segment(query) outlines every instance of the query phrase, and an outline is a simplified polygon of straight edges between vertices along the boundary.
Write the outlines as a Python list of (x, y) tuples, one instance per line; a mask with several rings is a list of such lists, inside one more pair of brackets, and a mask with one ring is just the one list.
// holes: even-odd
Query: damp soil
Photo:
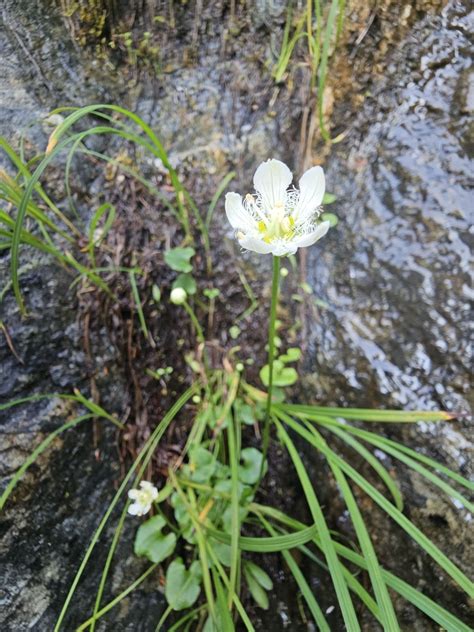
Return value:
[[(349, 5), (348, 29), (335, 64), (342, 81), (328, 80), (336, 105), (327, 108), (331, 131), (348, 135), (325, 160), (328, 188), (339, 196), (334, 209), (341, 221), (323, 247), (316, 246), (302, 266), (315, 295), (293, 302), (298, 280), (291, 275), (285, 283), (281, 319), (301, 325), (293, 340), (305, 346), (304, 376), (294, 399), (340, 405), (445, 409), (463, 412), (469, 409), (466, 331), (466, 245), (468, 223), (469, 113), (473, 109), (468, 70), (468, 11), (462, 3), (414, 3), (394, 27), (398, 3), (385, 2), (374, 15), (358, 2)], [(68, 433), (31, 470), (15, 494), (2, 522), (3, 630), (52, 629), (79, 562), (127, 464), (192, 374), (182, 358), (192, 347), (191, 329), (164, 300), (158, 305), (151, 300), (153, 283), (167, 296), (173, 277), (163, 261), (163, 249), (183, 243), (175, 220), (135, 183), (88, 160), (76, 163), (72, 194), (84, 221), (103, 198), (116, 203), (118, 220), (100, 251), (103, 264), (138, 265), (145, 273), (137, 278), (150, 335), (147, 340), (140, 331), (127, 278), (119, 275), (108, 278), (119, 300), (112, 302), (91, 287), (70, 288), (70, 275), (33, 252), (24, 253), (23, 286), (30, 314), (22, 321), (10, 292), (5, 295), (0, 311), (10, 339), (0, 341), (1, 400), (80, 388), (128, 424), (124, 434), (97, 424)], [(219, 1), (198, 13), (188, 6), (177, 10), (176, 29), (153, 35), (162, 47), (158, 63), (132, 63), (122, 45), (110, 55), (79, 28), (76, 15), (66, 19), (54, 4), (6, 1), (0, 33), (1, 70), (6, 80), (0, 90), (0, 131), (15, 142), (26, 128), (27, 152), (44, 148), (50, 128), (38, 122), (54, 106), (106, 100), (127, 105), (157, 128), (172, 161), (200, 208), (206, 208), (220, 179), (231, 169), (236, 170), (235, 190), (247, 189), (256, 163), (272, 154), (302, 166), (320, 141), (316, 132), (309, 149), (300, 141), (302, 120), (311, 104), (304, 58), (291, 69), (286, 85), (275, 86), (265, 66), (284, 27), (286, 4), (260, 2), (252, 15), (238, 4), (235, 15)], [(196, 257), (198, 286), (219, 288), (215, 322), (209, 330), (214, 364), (220, 366), (234, 343), (228, 328), (250, 303), (241, 288), (242, 273), (261, 300), (261, 307), (241, 323), (240, 358), (254, 358), (256, 368), (264, 356), (268, 261), (237, 253), (218, 208), (212, 228), (213, 273), (210, 282), (201, 244)], [(468, 622), (469, 606), (447, 578), (363, 497), (359, 498), (383, 564)], [(412, 474), (386, 458), (386, 463), (401, 484), (410, 518), (466, 571), (472, 562), (469, 518)], [(7, 479), (36, 444), (72, 412), (53, 400), (25, 404), (0, 413), (2, 438), (1, 469)], [(418, 425), (416, 429), (380, 426), (376, 429), (470, 475), (469, 425), (462, 421), (434, 429)], [(251, 613), (256, 629), (306, 630), (314, 628), (279, 556), (263, 557), (275, 583), (269, 611)], [(159, 575), (150, 579), (99, 624), (98, 630), (153, 630), (164, 607)], [(263, 498), (304, 521), (310, 521), (296, 478), (281, 448), (273, 442)], [(353, 540), (345, 509), (323, 461), (299, 444), (317, 486), (331, 526)], [(89, 566), (65, 625), (73, 630), (90, 611), (111, 533)], [(133, 526), (127, 525), (106, 597), (115, 594), (143, 571), (143, 564), (132, 555)], [(178, 456), (195, 412), (188, 405), (170, 429), (153, 466), (158, 475)], [(147, 21), (134, 3), (127, 8), (120, 8), (104, 37), (130, 30), (138, 47)], [(169, 184), (157, 165), (134, 154), (133, 148), (97, 140), (94, 148), (139, 164), (165, 192)], [(324, 611), (336, 605), (328, 574), (300, 561)], [(436, 630), (435, 625), (404, 603), (396, 602), (403, 630)], [(59, 164), (48, 173), (47, 186), (56, 199), (66, 201)], [(172, 365), (171, 379), (157, 383), (145, 370)], [(337, 607), (327, 615), (332, 630), (344, 630)], [(1, 285), (8, 280), (9, 256), (1, 256)], [(248, 366), (249, 381), (257, 380), (257, 369)], [(359, 67), (357, 84), (351, 80), (350, 68)], [(370, 477), (356, 457), (339, 448)], [(379, 629), (367, 616), (364, 630)]]

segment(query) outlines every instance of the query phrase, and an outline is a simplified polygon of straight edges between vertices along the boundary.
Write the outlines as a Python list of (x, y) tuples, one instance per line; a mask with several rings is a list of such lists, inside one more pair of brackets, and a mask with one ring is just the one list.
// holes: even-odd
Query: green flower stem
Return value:
[(263, 432), (263, 457), (260, 475), (260, 479), (262, 478), (264, 465), (267, 456), (270, 434), (270, 413), (272, 400), (273, 382), (273, 372), (274, 366), (276, 317), (279, 292), (280, 268), (280, 257), (273, 256), (273, 269), (272, 286), (271, 303), (270, 318), (268, 340), (268, 356), (269, 374), (268, 389), (265, 418)]
[(196, 335), (200, 343), (205, 344), (205, 340), (202, 328), (193, 310), (186, 300), (183, 304), (183, 306), (186, 311), (191, 319), (192, 322), (195, 329)]

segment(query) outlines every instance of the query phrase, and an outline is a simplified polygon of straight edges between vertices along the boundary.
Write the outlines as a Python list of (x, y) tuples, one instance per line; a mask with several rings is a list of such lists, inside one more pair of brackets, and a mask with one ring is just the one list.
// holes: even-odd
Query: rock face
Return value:
[[(469, 189), (472, 170), (472, 73), (469, 60), (471, 18), (462, 3), (450, 3), (439, 16), (420, 22), (390, 59), (385, 79), (379, 83), (352, 124), (346, 141), (338, 147), (328, 163), (327, 185), (339, 198), (333, 208), (341, 221), (322, 247), (309, 251), (308, 270), (316, 296), (327, 304), (308, 320), (310, 357), (303, 389), (307, 399), (368, 407), (470, 411), (469, 379), (472, 351), (469, 347), (470, 282), (469, 278), (472, 213), (472, 195)], [(456, 509), (449, 498), (438, 494), (405, 466), (387, 458), (386, 465), (395, 469), (404, 491), (412, 520), (467, 572), (474, 553), (469, 513)], [(467, 478), (472, 474), (472, 438), (467, 421), (453, 424), (418, 424), (415, 428), (378, 425), (378, 431), (462, 471)], [(402, 575), (408, 581), (425, 585), (426, 593), (460, 615), (468, 616), (469, 610), (447, 581), (407, 541), (388, 535), (386, 522), (379, 522), (379, 550), (391, 550), (383, 565)], [(427, 621), (416, 622), (406, 609), (406, 629), (432, 629)], [(376, 533), (378, 512), (372, 516)]]
[[(466, 409), (466, 316), (469, 147), (467, 117), (472, 106), (472, 85), (469, 91), (466, 9), (452, 2), (442, 15), (419, 23), (390, 61), (388, 77), (376, 86), (355, 121), (347, 139), (327, 164), (328, 188), (339, 196), (335, 210), (342, 221), (325, 243), (310, 252), (308, 271), (316, 295), (328, 304), (308, 318), (310, 360), (304, 384), (307, 399), (342, 404)], [(270, 56), (267, 38), (261, 37), (269, 14), (263, 1), (237, 39), (229, 38), (214, 9), (204, 7), (199, 29), (207, 35), (193, 65), (170, 64), (152, 85), (134, 75), (129, 85), (72, 43), (59, 13), (47, 3), (7, 0), (3, 3), (0, 41), (0, 132), (17, 141), (20, 132), (56, 106), (106, 100), (126, 103), (156, 127), (174, 162), (186, 172), (202, 174), (195, 195), (209, 201), (216, 181), (235, 163), (238, 181), (247, 187), (256, 163), (269, 155), (292, 156), (298, 107), (285, 95), (273, 105), (274, 84), (260, 63)], [(95, 433), (88, 423), (66, 433), (29, 471), (8, 504), (2, 523), (2, 630), (52, 630), (84, 551), (113, 494), (113, 484), (120, 476), (113, 427)], [(9, 291), (0, 305), (0, 314), (18, 358), (13, 354), (6, 338), (0, 334), (0, 402), (47, 392), (69, 392), (76, 386), (87, 392), (92, 372), (106, 365), (109, 378), (102, 381), (101, 394), (109, 410), (124, 411), (125, 376), (106, 332), (96, 332), (92, 362), (85, 356), (69, 274), (33, 252), (24, 252), (22, 282), (30, 314), (23, 321)], [(42, 438), (75, 412), (54, 398), (27, 403), (0, 412), (1, 433), (0, 474), (8, 479)], [(398, 470), (413, 516), (459, 564), (466, 563), (469, 543), (463, 521), (455, 518), (451, 504), (436, 497), (420, 480)], [(467, 430), (460, 425), (390, 433), (455, 467), (468, 468)], [(152, 582), (121, 604), (98, 630), (154, 630), (164, 603)], [(64, 629), (75, 629), (90, 613), (106, 550), (99, 548), (72, 606)], [(386, 565), (413, 581), (405, 567), (420, 568), (419, 575), (440, 581), (429, 565), (410, 550), (403, 559), (404, 539), (380, 539), (399, 554), (399, 565), (386, 558)], [(142, 568), (125, 543), (112, 578), (114, 594), (138, 575)], [(287, 625), (296, 630), (307, 628), (290, 620), (276, 599), (272, 613), (260, 623), (260, 629)], [(48, 131), (36, 124), (27, 130), (28, 142), (44, 148)], [(456, 593), (441, 584), (435, 598), (455, 612)], [(429, 630), (430, 623), (406, 609), (406, 629)], [(274, 2), (271, 14), (272, 25), (279, 29), (285, 18), (283, 3)], [(0, 287), (8, 283), (9, 259), (4, 253), (0, 260)], [(182, 30), (193, 33), (193, 21), (187, 17)], [(96, 185), (84, 175), (83, 191)], [(333, 629), (342, 629), (334, 618)]]

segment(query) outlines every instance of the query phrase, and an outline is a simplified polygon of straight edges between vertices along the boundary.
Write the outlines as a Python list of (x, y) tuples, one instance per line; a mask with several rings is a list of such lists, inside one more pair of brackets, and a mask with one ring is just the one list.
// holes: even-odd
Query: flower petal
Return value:
[(293, 179), (291, 171), (282, 161), (271, 159), (260, 164), (255, 173), (254, 178), (254, 186), (256, 190), (262, 197), (264, 209), (268, 213), (279, 203), (284, 205), (286, 200), (286, 192)]
[(150, 491), (156, 488), (154, 486), (151, 482), (147, 481), (141, 481), (140, 484), (140, 486), (143, 490)]
[(330, 221), (324, 221), (317, 226), (315, 230), (311, 232), (296, 238), (292, 240), (292, 242), (296, 248), (307, 247), (312, 245), (321, 238), (327, 233), (330, 227)]
[(298, 247), (293, 240), (277, 240), (272, 243), (272, 254), (275, 256), (286, 256), (291, 255), (296, 253)]
[(244, 207), (242, 201), (242, 196), (233, 192), (226, 193), (225, 202), (225, 209), (228, 220), (232, 227), (237, 230), (238, 229), (247, 230), (252, 229), (256, 226), (254, 220)]
[(128, 491), (128, 495), (129, 499), (134, 500), (135, 500), (139, 497), (140, 491), (136, 489), (132, 489)]
[(128, 512), (129, 514), (134, 516), (138, 516), (142, 515), (142, 506), (137, 502), (135, 502), (128, 507)]
[(239, 243), (242, 248), (256, 252), (260, 254), (267, 254), (271, 252), (273, 247), (272, 244), (267, 243), (262, 239), (258, 237), (251, 235), (244, 235), (240, 240), (239, 238)]
[(299, 182), (300, 195), (299, 200), (295, 208), (294, 213), (295, 220), (297, 224), (301, 224), (313, 214), (321, 204), (324, 196), (325, 188), (325, 178), (323, 169), (319, 166), (315, 166), (306, 171), (301, 178)]

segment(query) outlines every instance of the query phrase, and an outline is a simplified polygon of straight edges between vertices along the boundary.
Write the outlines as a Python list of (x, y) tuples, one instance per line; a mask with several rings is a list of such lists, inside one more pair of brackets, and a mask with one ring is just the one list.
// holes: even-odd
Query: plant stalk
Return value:
[(260, 477), (262, 477), (264, 465), (267, 456), (270, 434), (270, 415), (272, 399), (274, 363), (275, 355), (275, 341), (276, 319), (277, 307), (279, 295), (280, 265), (280, 257), (273, 255), (273, 266), (272, 287), (270, 317), (268, 340), (268, 355), (269, 377), (265, 418), (263, 432), (263, 456)]

